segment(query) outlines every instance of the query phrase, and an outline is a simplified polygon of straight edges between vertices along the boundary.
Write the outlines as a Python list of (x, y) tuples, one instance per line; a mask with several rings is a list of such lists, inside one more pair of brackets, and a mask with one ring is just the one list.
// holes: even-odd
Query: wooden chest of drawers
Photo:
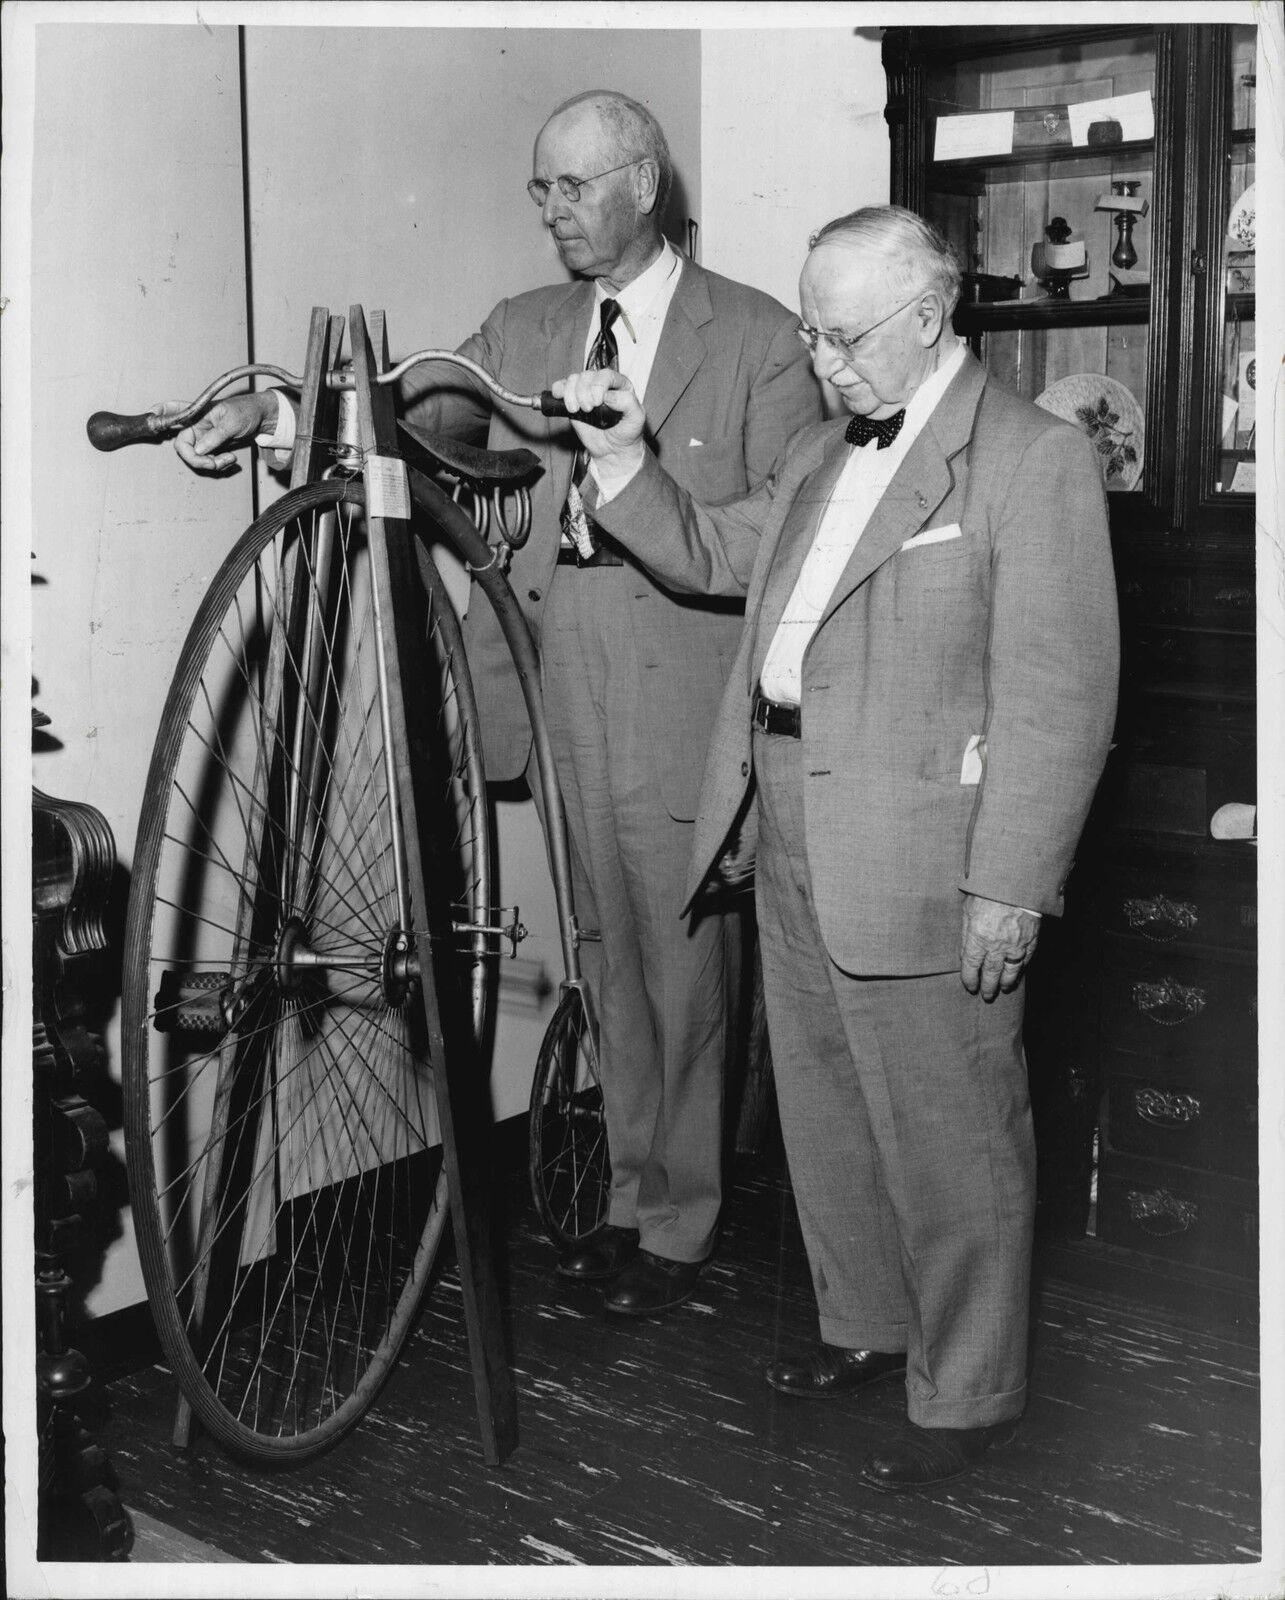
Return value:
[(1257, 1080), (1256, 916), (1253, 844), (1193, 840), (1187, 848), (1149, 849), (1132, 844), (1099, 879), (1092, 918), (1100, 933), (1099, 1055), (1101, 1082), (1097, 1232), (1101, 1239), (1169, 1260), (1248, 1277), (1256, 1272)]
[(1210, 830), (1221, 806), (1255, 800), (1254, 572), (1246, 552), (1217, 542), (1147, 538), (1116, 546), (1124, 653), (1117, 744), (1100, 792), (1085, 895), (1085, 919), (1098, 973), (1097, 1059), (1099, 1100), (1098, 1237), (1171, 1263), (1251, 1279), (1257, 1270), (1257, 971), (1256, 846), (1251, 840), (1216, 840)]

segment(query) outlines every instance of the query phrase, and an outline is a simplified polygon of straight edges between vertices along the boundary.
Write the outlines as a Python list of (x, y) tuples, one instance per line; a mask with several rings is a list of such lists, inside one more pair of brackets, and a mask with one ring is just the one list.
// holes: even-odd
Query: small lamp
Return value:
[(1069, 284), (1076, 279), (1086, 277), (1089, 271), (1085, 242), (1081, 234), (1074, 233), (1064, 217), (1052, 218), (1045, 228), (1046, 239), (1032, 246), (1031, 264), (1034, 275), (1049, 298), (1069, 299)]
[(1111, 193), (1099, 196), (1094, 209), (1113, 213), (1118, 239), (1111, 258), (1116, 293), (1137, 293), (1149, 283), (1149, 275), (1132, 271), (1138, 259), (1132, 236), (1135, 220), (1148, 214), (1149, 203), (1138, 194), (1140, 179), (1112, 180)]

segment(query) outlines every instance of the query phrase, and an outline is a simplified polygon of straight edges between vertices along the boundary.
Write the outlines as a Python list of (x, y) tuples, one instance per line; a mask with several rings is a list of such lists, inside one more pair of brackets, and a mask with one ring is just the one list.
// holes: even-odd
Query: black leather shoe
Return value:
[(862, 1481), (879, 1490), (896, 1492), (928, 1487), (952, 1478), (967, 1470), (991, 1445), (1009, 1443), (1017, 1430), (1016, 1420), (973, 1429), (923, 1428), (910, 1423), (902, 1435), (885, 1448), (871, 1453), (866, 1459), (861, 1470)]
[(557, 1262), (557, 1274), (581, 1282), (595, 1282), (614, 1277), (639, 1253), (639, 1230), (608, 1224), (589, 1241), (563, 1254)]
[(889, 1353), (849, 1349), (822, 1343), (805, 1358), (773, 1362), (766, 1368), (766, 1379), (771, 1386), (784, 1394), (806, 1398), (824, 1398), (853, 1391), (882, 1378), (906, 1372), (906, 1357), (904, 1353)]
[(673, 1308), (689, 1298), (708, 1264), (708, 1259), (694, 1263), (677, 1262), (641, 1249), (636, 1256), (620, 1273), (607, 1294), (605, 1304), (607, 1312), (630, 1316), (654, 1315)]

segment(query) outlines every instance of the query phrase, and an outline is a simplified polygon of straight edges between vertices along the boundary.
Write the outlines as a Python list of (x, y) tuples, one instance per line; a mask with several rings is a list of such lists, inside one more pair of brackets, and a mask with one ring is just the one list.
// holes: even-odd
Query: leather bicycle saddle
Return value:
[(512, 484), (529, 477), (541, 464), (538, 456), (524, 448), (500, 452), (486, 450), (448, 437), (426, 431), (405, 422), (398, 422), (399, 430), (436, 462), (458, 475), (483, 484)]

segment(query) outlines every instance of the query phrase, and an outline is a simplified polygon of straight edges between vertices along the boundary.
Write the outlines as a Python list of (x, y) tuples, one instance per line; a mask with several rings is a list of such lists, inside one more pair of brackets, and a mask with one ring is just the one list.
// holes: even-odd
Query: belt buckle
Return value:
[(769, 731), (770, 703), (760, 690), (756, 695), (753, 704), (751, 722), (765, 733)]

